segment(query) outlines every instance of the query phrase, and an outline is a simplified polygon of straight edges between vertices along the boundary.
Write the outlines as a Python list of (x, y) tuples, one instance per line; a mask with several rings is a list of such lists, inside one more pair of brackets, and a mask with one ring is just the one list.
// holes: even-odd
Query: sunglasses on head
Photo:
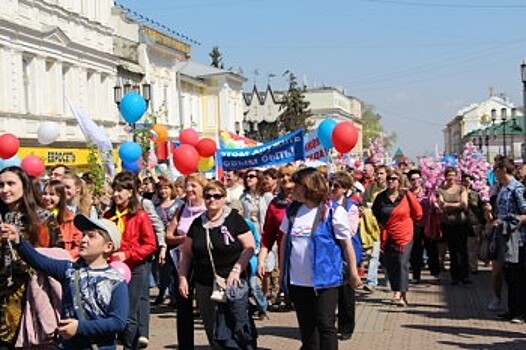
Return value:
[(209, 200), (213, 198), (213, 199), (218, 200), (224, 197), (225, 196), (219, 193), (212, 194), (206, 193), (208, 194), (204, 194), (204, 198), (205, 200)]

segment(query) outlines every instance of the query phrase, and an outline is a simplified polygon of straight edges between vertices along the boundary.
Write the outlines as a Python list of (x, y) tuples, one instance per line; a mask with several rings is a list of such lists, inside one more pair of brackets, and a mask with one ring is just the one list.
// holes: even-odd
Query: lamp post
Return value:
[[(507, 116), (507, 109), (505, 108), (501, 108), (501, 114), (500, 116), (502, 123), (501, 122), (502, 127), (503, 147), (503, 154), (505, 158), (507, 156), (506, 143), (506, 129), (505, 131)], [(497, 113), (496, 109), (492, 109), (491, 112), (491, 119), (494, 124), (497, 118)]]
[[(151, 98), (151, 85), (147, 83), (142, 84), (142, 94), (141, 93), (141, 89), (139, 85), (133, 86), (128, 82), (121, 86), (119, 85), (114, 86), (113, 91), (114, 89), (114, 101), (120, 112), (120, 104), (123, 97), (128, 93), (132, 91), (142, 95), (144, 99), (146, 103), (146, 109), (148, 109)], [(133, 139), (135, 142), (135, 123), (130, 125), (132, 129)]]
[(243, 128), (245, 135), (249, 138), (259, 141), (259, 129), (258, 122), (254, 121), (243, 121)]
[(511, 123), (512, 121), (511, 128), (510, 136), (511, 138), (511, 157), (514, 161), (515, 157), (514, 146), (514, 133), (517, 129), (516, 114), (516, 108), (512, 108), (511, 113)]
[(524, 140), (522, 146), (522, 154), (523, 164), (526, 164), (526, 59), (521, 65), (521, 78), (523, 85), (523, 126)]

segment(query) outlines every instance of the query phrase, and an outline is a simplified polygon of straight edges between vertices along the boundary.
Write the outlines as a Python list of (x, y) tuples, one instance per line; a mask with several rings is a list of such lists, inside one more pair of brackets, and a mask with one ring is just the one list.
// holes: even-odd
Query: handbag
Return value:
[(222, 303), (227, 303), (226, 286), (226, 279), (222, 277), (217, 275), (213, 258), (212, 251), (212, 243), (210, 239), (210, 231), (208, 227), (206, 227), (206, 243), (213, 272), (214, 276), (213, 287), (212, 293), (210, 299), (215, 302)]

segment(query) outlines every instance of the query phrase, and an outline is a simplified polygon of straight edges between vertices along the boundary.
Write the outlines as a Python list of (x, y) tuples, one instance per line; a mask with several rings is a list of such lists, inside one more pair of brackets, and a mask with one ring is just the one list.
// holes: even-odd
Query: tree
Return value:
[(313, 127), (314, 123), (311, 119), (312, 114), (309, 108), (310, 102), (306, 101), (305, 98), (306, 87), (304, 85), (301, 89), (298, 85), (295, 75), (292, 73), (289, 74), (289, 86), (288, 90), (283, 96), (279, 110), (282, 112), (278, 118), (278, 128), (281, 133), (288, 133), (299, 129), (303, 129), (306, 131)]
[(223, 56), (221, 52), (220, 51), (218, 46), (214, 46), (209, 54), (209, 55), (211, 59), (211, 66), (217, 68), (224, 69)]
[(387, 151), (392, 148), (396, 142), (397, 137), (396, 133), (387, 133), (381, 123), (381, 115), (374, 111), (374, 106), (362, 103), (362, 130), (363, 148), (365, 149), (369, 147), (371, 140), (376, 138), (382, 136), (384, 141), (384, 147)]
[(257, 141), (266, 142), (275, 139), (280, 136), (279, 135), (278, 122), (273, 122), (271, 123), (264, 121), (258, 124), (260, 139)]

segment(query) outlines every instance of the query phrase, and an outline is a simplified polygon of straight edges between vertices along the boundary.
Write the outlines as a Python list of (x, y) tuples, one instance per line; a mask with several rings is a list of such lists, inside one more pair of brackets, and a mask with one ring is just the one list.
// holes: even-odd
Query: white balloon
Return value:
[(45, 121), (40, 123), (38, 130), (38, 142), (43, 145), (48, 145), (56, 141), (60, 136), (60, 129), (58, 124), (54, 122), (49, 121)]

